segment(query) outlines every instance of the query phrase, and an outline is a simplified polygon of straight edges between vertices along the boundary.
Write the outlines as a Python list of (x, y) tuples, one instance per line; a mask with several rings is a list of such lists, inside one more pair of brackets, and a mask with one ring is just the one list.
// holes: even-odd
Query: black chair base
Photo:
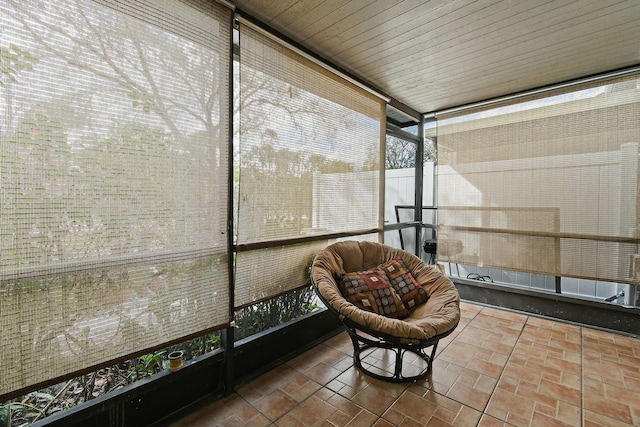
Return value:
[[(380, 380), (397, 383), (415, 382), (428, 376), (431, 371), (437, 348), (440, 339), (450, 334), (455, 328), (451, 328), (451, 330), (427, 340), (412, 340), (412, 342), (405, 342), (401, 339), (388, 336), (382, 336), (372, 331), (363, 330), (362, 326), (353, 324), (346, 319), (343, 320), (347, 331), (352, 341), (354, 351), (353, 355), (354, 365), (360, 370), (367, 375)], [(380, 373), (374, 372), (366, 367), (362, 362), (362, 359), (368, 349), (379, 349), (390, 350), (395, 356), (393, 372), (388, 375)], [(403, 365), (404, 357), (407, 352), (417, 355), (427, 365), (418, 374), (407, 376), (403, 375)], [(429, 348), (432, 350), (427, 354)]]

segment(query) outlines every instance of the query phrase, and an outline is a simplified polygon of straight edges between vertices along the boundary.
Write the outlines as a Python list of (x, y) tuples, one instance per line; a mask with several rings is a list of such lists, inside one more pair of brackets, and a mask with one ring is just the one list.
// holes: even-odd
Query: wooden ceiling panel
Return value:
[[(428, 33), (424, 38), (425, 42), (423, 48), (402, 58), (398, 55), (393, 56), (386, 67), (391, 73), (401, 70), (405, 63), (416, 61), (421, 62), (425, 55), (435, 60), (439, 69), (445, 69), (450, 63), (457, 70), (460, 64), (466, 65), (465, 69), (469, 68), (470, 61), (486, 61), (493, 62), (495, 58), (491, 54), (507, 54), (506, 49), (513, 48), (518, 52), (522, 52), (525, 48), (522, 44), (531, 43), (537, 47), (543, 46), (528, 29), (538, 26), (544, 18), (538, 15), (528, 19), (522, 19), (525, 13), (519, 14), (514, 18), (509, 19), (492, 8), (484, 8), (483, 13), (489, 13), (490, 18), (499, 17), (497, 21), (482, 23), (478, 16), (474, 16), (475, 26), (467, 22), (456, 22), (452, 25), (440, 27), (437, 34)], [(557, 18), (558, 22), (562, 22), (562, 18)], [(502, 58), (508, 55), (498, 55)], [(442, 56), (441, 52), (448, 52)]]
[(341, 68), (368, 83), (372, 87), (417, 111), (431, 112), (626, 67), (640, 65), (640, 0), (609, 0), (589, 1), (559, 0), (322, 0), (234, 0), (238, 10), (253, 16)]
[(373, 3), (362, 9), (361, 13), (342, 22), (342, 27), (339, 32), (332, 27), (327, 28), (313, 36), (314, 45), (321, 46), (333, 42), (336, 48), (331, 55), (348, 56), (362, 51), (368, 47), (375, 47), (381, 40), (381, 32), (387, 38), (393, 38), (395, 34), (401, 34), (401, 26), (406, 18), (406, 14), (416, 9), (415, 2), (404, 2), (396, 3), (383, 1)]

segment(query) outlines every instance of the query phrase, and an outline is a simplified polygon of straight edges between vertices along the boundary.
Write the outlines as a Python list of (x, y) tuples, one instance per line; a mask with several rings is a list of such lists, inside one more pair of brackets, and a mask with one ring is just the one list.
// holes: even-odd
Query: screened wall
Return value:
[(494, 268), (633, 284), (637, 281), (634, 265), (638, 253), (639, 223), (638, 171), (640, 132), (640, 77), (634, 75), (551, 92), (464, 112), (438, 115), (438, 141), (439, 155), (438, 180), (439, 260)]
[(237, 255), (235, 297), (235, 308), (240, 308), (308, 284), (307, 268), (316, 252), (327, 244), (331, 235), (375, 232), (381, 230), (381, 151), (385, 112), (383, 100), (369, 93), (322, 67), (248, 22), (241, 20), (239, 27), (239, 91), (238, 116), (239, 176)]
[[(98, 0), (85, 2), (66, 0), (56, 2), (0, 0), (0, 95), (2, 120), (0, 143), (0, 400), (207, 332), (230, 326), (233, 306), (238, 309), (308, 284), (307, 268), (314, 254), (334, 238), (351, 236), (377, 240), (382, 227), (381, 200), (384, 101), (252, 25), (241, 23), (236, 101), (231, 102), (232, 11), (213, 2), (196, 0), (176, 2)], [(236, 229), (235, 286), (230, 280), (229, 227)], [(230, 123), (235, 120), (237, 169), (231, 170)], [(229, 217), (232, 188), (237, 190), (237, 216)]]
[(229, 88), (231, 11), (208, 1), (159, 2), (155, 1), (73, 1), (1, 0), (0, 5), (0, 272), (0, 402), (6, 394), (48, 383), (66, 375), (176, 341), (195, 333), (223, 327), (230, 323), (227, 224), (229, 176)]

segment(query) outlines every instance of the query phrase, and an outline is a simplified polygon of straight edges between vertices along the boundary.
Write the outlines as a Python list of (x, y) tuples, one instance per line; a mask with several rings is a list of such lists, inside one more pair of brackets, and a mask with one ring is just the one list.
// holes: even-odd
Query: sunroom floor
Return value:
[[(616, 334), (499, 309), (462, 302), (462, 320), (454, 333), (440, 342), (431, 374), (423, 380), (408, 384), (387, 383), (367, 376), (353, 367), (351, 342), (345, 331), (241, 387), (225, 399), (217, 400), (173, 423), (171, 427), (229, 426), (544, 426), (640, 426), (640, 340)], [(388, 369), (390, 362), (386, 355), (373, 353), (364, 360), (379, 369)], [(417, 369), (411, 362), (419, 363), (416, 358), (407, 361), (406, 370)]]

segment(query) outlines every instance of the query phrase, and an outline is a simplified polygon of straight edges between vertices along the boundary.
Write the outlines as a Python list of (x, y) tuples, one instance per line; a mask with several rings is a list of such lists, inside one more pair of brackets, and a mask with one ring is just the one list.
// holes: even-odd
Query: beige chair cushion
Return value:
[[(460, 298), (455, 286), (435, 265), (428, 265), (414, 255), (399, 249), (381, 244), (370, 242), (345, 241), (335, 243), (325, 248), (316, 255), (311, 270), (312, 278), (322, 295), (334, 309), (347, 318), (365, 327), (385, 334), (404, 339), (423, 340), (447, 332), (457, 324), (460, 318)], [(417, 282), (426, 292), (428, 300), (411, 312), (410, 316), (403, 319), (390, 318), (360, 309), (345, 299), (340, 292), (333, 273), (340, 276), (346, 273), (367, 270), (394, 259), (396, 256), (400, 256)]]

